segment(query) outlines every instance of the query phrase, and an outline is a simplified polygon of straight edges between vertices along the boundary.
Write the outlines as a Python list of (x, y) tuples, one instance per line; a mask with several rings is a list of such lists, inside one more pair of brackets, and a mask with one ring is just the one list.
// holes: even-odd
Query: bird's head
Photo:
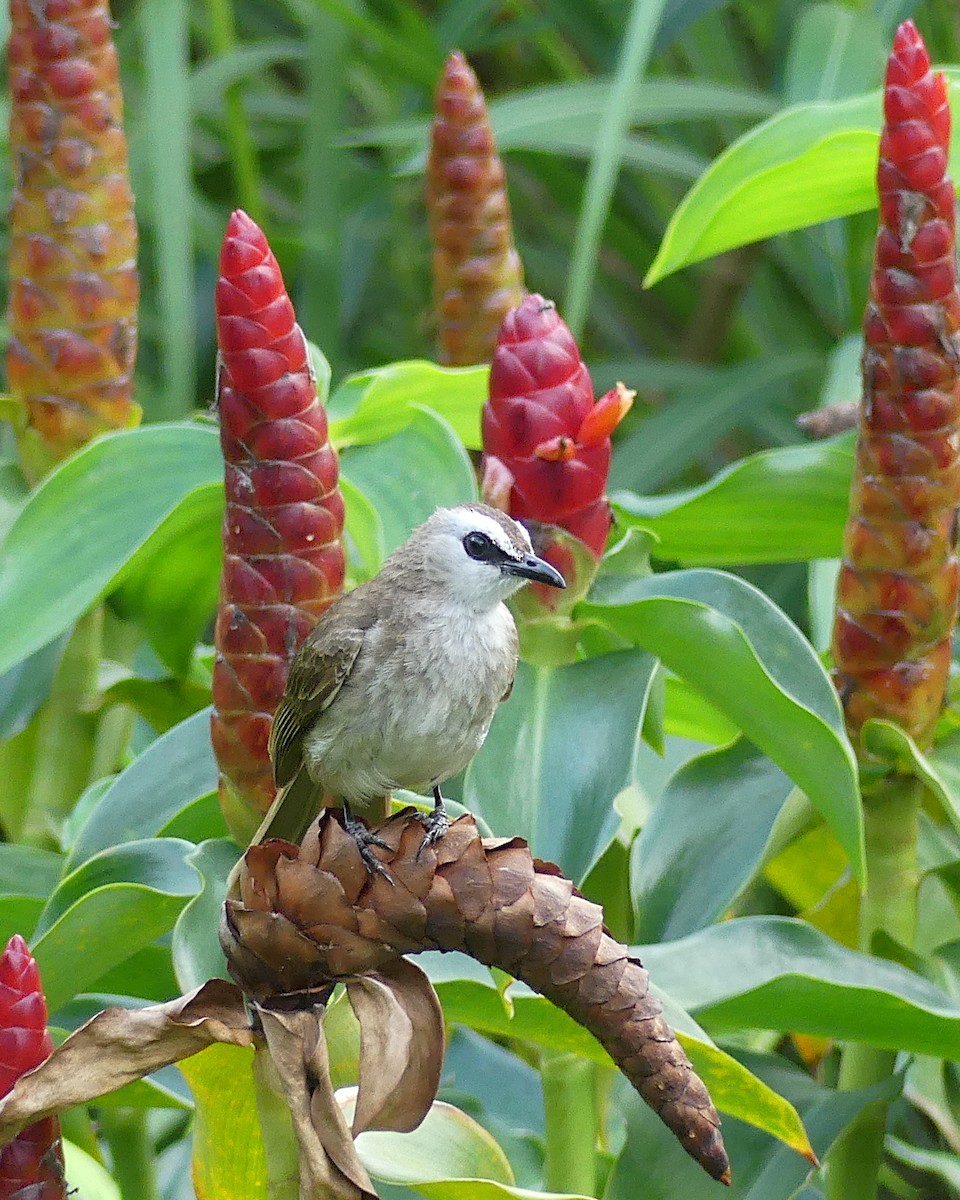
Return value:
[(468, 607), (480, 610), (491, 608), (515, 592), (528, 580), (562, 588), (566, 586), (562, 575), (548, 563), (534, 554), (529, 535), (524, 527), (502, 512), (482, 504), (467, 504), (455, 507), (438, 509), (429, 520), (416, 531), (411, 540), (417, 542), (427, 574), (430, 579)]

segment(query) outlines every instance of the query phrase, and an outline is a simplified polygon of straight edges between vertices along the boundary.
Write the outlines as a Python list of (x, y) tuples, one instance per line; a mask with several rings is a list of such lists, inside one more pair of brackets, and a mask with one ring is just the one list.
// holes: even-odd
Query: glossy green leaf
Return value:
[[(356, 1141), (358, 1154), (370, 1175), (388, 1182), (406, 1184), (419, 1190), (419, 1184), (440, 1182), (451, 1179), (488, 1179), (505, 1184), (513, 1184), (513, 1174), (506, 1156), (489, 1132), (468, 1115), (450, 1104), (435, 1101), (421, 1125), (410, 1133), (371, 1131), (360, 1134)], [(347, 1088), (338, 1092), (337, 1097), (348, 1123), (352, 1122), (357, 1088)]]
[(743, 739), (732, 746), (691, 760), (673, 775), (649, 819), (634, 842), (631, 854), (631, 885), (634, 902), (637, 941), (671, 940), (701, 929), (721, 916), (750, 880), (759, 866), (777, 815), (794, 788), (792, 781), (769, 759)]
[(64, 857), (60, 854), (39, 848), (9, 843), (0, 843), (0, 896), (12, 895), (36, 897), (46, 900), (58, 883), (63, 869)]
[(639, 953), (654, 980), (714, 1031), (741, 1028), (785, 1029), (948, 1058), (960, 1057), (960, 1008), (945, 992), (901, 966), (842, 947), (803, 921), (779, 917), (747, 917), (717, 925), (673, 942), (641, 947)]
[(477, 499), (476, 477), (463, 445), (449, 423), (427, 409), (415, 409), (403, 430), (381, 441), (347, 450), (341, 457), (341, 474), (365, 495), (375, 508), (383, 524), (384, 548), (389, 553), (405, 540), (414, 527), (428, 518), (438, 506), (462, 503)]
[[(673, 215), (644, 284), (649, 287), (680, 268), (729, 249), (780, 233), (876, 207), (875, 181), (880, 127), (880, 95), (873, 92), (862, 97), (790, 107), (750, 131), (724, 151), (692, 188)], [(947, 68), (948, 92), (955, 101), (960, 88), (960, 70)], [(960, 158), (960, 138), (954, 129), (950, 169), (955, 173)]]
[(204, 708), (156, 740), (116, 778), (100, 799), (77, 835), (69, 854), (68, 870), (72, 870), (105, 847), (154, 835), (185, 807), (216, 789), (218, 776), (210, 741), (210, 710)]
[(0, 671), (6, 670), (62, 633), (116, 582), (124, 566), (187, 493), (222, 476), (222, 463), (216, 431), (193, 424), (149, 425), (99, 438), (58, 467), (31, 493), (10, 530), (0, 552)]
[(912, 1145), (900, 1138), (891, 1136), (885, 1144), (894, 1158), (906, 1166), (933, 1176), (947, 1185), (951, 1193), (956, 1193), (960, 1188), (960, 1162), (954, 1152), (932, 1150)]
[(381, 441), (405, 429), (419, 408), (427, 408), (446, 420), (469, 449), (480, 449), (480, 414), (487, 397), (488, 366), (460, 368), (441, 367), (424, 359), (391, 364), (352, 376), (337, 388), (329, 402), (331, 439), (338, 448)]
[(658, 540), (654, 557), (691, 566), (724, 566), (811, 560), (839, 555), (847, 513), (853, 462), (853, 438), (845, 436), (827, 441), (760, 452), (730, 465), (703, 486), (655, 497), (618, 492), (612, 496), (617, 516), (624, 525), (653, 531)]
[(921, 750), (910, 735), (893, 722), (877, 718), (866, 720), (861, 731), (862, 744), (872, 759), (887, 764), (898, 773), (916, 776), (940, 803), (947, 817), (960, 829), (960, 808), (957, 797), (937, 770), (935, 763)]
[(174, 927), (171, 950), (178, 983), (182, 991), (186, 992), (215, 977), (229, 979), (226, 962), (219, 941), (218, 932), (228, 877), (241, 853), (240, 848), (228, 838), (204, 841), (185, 859), (199, 873), (202, 883), (202, 890), (184, 906)]
[(266, 1161), (252, 1075), (253, 1049), (218, 1043), (178, 1064), (193, 1093), (196, 1109), (193, 1143), (193, 1183), (198, 1200), (267, 1200)]
[(69, 1195), (77, 1200), (120, 1200), (120, 1190), (104, 1166), (84, 1150), (66, 1139), (62, 1142), (66, 1177), (69, 1181), (70, 1187)]
[(141, 625), (161, 659), (177, 677), (186, 674), (195, 645), (215, 613), (222, 563), (221, 526), (224, 502), (223, 484), (219, 482), (202, 485), (187, 494), (125, 566), (122, 585), (111, 598), (121, 614)]
[(675, 736), (716, 745), (725, 745), (736, 739), (740, 733), (739, 727), (728, 719), (685, 681), (672, 674), (665, 677), (665, 706), (663, 719), (665, 732)]
[(864, 874), (863, 828), (855, 759), (845, 733), (840, 705), (832, 685), (813, 649), (783, 612), (758, 590), (737, 577), (714, 571), (691, 570), (662, 574), (647, 579), (619, 581), (614, 578), (599, 579), (587, 602), (578, 607), (578, 615), (597, 619), (661, 659), (669, 669), (699, 689), (723, 714), (738, 723), (746, 735), (798, 784), (831, 825), (860, 877)]
[(536, 667), (521, 662), (510, 698), (499, 709), (484, 745), (468, 767), (464, 784), (464, 804), (484, 817), (496, 834), (525, 836), (535, 854), (558, 863), (570, 878), (581, 880), (616, 831), (619, 820), (612, 807), (615, 796), (629, 781), (636, 743), (656, 662), (650, 655), (627, 650), (557, 667)]
[(364, 582), (376, 574), (385, 556), (383, 524), (376, 509), (361, 491), (346, 478), (341, 477), (339, 484), (345, 500), (345, 536), (349, 575), (358, 582)]
[(57, 638), (5, 672), (0, 678), (0, 741), (14, 737), (24, 729), (47, 697), (65, 645), (66, 638)]
[(184, 856), (193, 850), (191, 844), (173, 839), (133, 842), (95, 855), (61, 882), (45, 909), (32, 950), (41, 970), (50, 1011), (55, 1012), (67, 999), (88, 987), (119, 963), (172, 928), (186, 901), (199, 890), (199, 878)]
[(200, 710), (209, 706), (211, 701), (210, 687), (190, 679), (182, 679), (170, 676), (159, 679), (151, 679), (130, 675), (116, 681), (103, 691), (103, 702), (106, 706), (117, 704), (128, 706), (147, 721), (158, 734), (163, 734)]

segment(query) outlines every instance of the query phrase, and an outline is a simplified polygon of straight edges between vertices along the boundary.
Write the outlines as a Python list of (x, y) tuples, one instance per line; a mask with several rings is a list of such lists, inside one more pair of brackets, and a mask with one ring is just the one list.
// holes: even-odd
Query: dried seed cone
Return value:
[(342, 590), (345, 563), (341, 539), (344, 515), (336, 454), (329, 441), (326, 414), (308, 363), (307, 348), (275, 259), (261, 230), (244, 212), (233, 213), (223, 243), (216, 294), (217, 329), (220, 352), (219, 407), (227, 502), (223, 525), (224, 563), (215, 633), (212, 738), (221, 774), (221, 804), (232, 831), (246, 842), (276, 794), (267, 748), (273, 713), (283, 693), (291, 657), (313, 625)]
[(958, 567), (954, 515), (960, 496), (958, 445), (960, 341), (960, 294), (957, 287), (954, 187), (947, 174), (950, 120), (944, 77), (931, 74), (928, 54), (912, 21), (899, 26), (887, 71), (884, 97), (885, 117), (878, 170), (880, 218), (870, 296), (864, 318), (863, 393), (850, 515), (845, 534), (833, 640), (834, 676), (853, 736), (869, 717), (892, 719), (923, 745), (930, 743), (945, 691), (958, 598)]
[(376, 830), (392, 849), (381, 857), (393, 881), (368, 873), (353, 841), (329, 810), (309, 828), (301, 846), (275, 839), (250, 848), (244, 858), (236, 894), (226, 902), (221, 938), (234, 977), (256, 998), (328, 988), (334, 980), (381, 970), (400, 955), (424, 950), (463, 951), (489, 966), (497, 966), (533, 987), (591, 1031), (684, 1147), (715, 1178), (729, 1182), (729, 1169), (716, 1112), (705, 1088), (664, 1019), (644, 967), (604, 931), (601, 908), (583, 898), (553, 865), (534, 859), (522, 839), (482, 841), (472, 816), (459, 817), (439, 843), (420, 852), (424, 827), (408, 808)]
[[(40, 1065), (51, 1053), (53, 1046), (47, 1027), (47, 1011), (37, 966), (21, 936), (13, 935), (0, 958), (0, 1096), (5, 1096), (22, 1075)], [(0, 1200), (65, 1200), (67, 1195), (59, 1122), (56, 1117), (48, 1117), (27, 1128), (0, 1150)]]
[(11, 28), (8, 56), (11, 93), (10, 138), (15, 174), (10, 220), (8, 381), (12, 397), (25, 405), (27, 425), (20, 448), (26, 472), (33, 478), (99, 433), (136, 424), (140, 413), (132, 401), (139, 287), (136, 266), (137, 235), (122, 119), (122, 100), (109, 9), (104, 0), (10, 0)]
[(502, 318), (523, 296), (523, 269), (515, 248), (503, 167), (497, 150), (483, 95), (475, 74), (459, 51), (448, 57), (437, 87), (428, 165), (426, 195), (429, 227), (433, 246), (434, 301), (437, 318), (440, 361), (451, 366), (489, 362)]

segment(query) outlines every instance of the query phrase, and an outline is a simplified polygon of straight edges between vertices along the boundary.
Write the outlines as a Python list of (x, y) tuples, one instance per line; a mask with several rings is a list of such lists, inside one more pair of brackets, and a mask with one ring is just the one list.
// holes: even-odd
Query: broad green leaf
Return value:
[[(490, 101), (488, 108), (500, 152), (517, 148), (551, 151), (561, 148), (569, 136), (586, 141), (594, 141), (613, 84), (606, 79), (570, 81), (533, 88)], [(631, 125), (643, 126), (722, 117), (763, 117), (773, 111), (776, 101), (764, 92), (725, 86), (709, 81), (659, 77), (636, 82), (629, 95)], [(344, 145), (426, 147), (429, 121), (419, 119), (353, 131), (343, 141)], [(426, 160), (423, 148), (408, 169), (422, 170)]]
[(349, 575), (358, 582), (363, 582), (373, 577), (378, 571), (385, 555), (384, 544), (383, 524), (375, 508), (360, 490), (342, 476), (339, 483), (345, 502), (345, 535)]
[(222, 563), (221, 525), (225, 500), (222, 482), (204, 484), (188, 493), (126, 565), (121, 586), (111, 598), (121, 614), (141, 625), (160, 658), (176, 676), (186, 675), (195, 645), (215, 613)]
[[(505, 1184), (513, 1184), (513, 1174), (505, 1154), (490, 1133), (464, 1112), (447, 1103), (435, 1101), (422, 1124), (411, 1133), (372, 1131), (361, 1133), (356, 1140), (358, 1154), (369, 1174), (388, 1182), (406, 1184), (419, 1190), (418, 1184), (441, 1182), (448, 1179), (489, 1179)], [(353, 1119), (357, 1088), (345, 1088), (336, 1094), (349, 1124)]]
[[(408, 1187), (431, 1200), (592, 1200), (579, 1193), (567, 1193), (547, 1192), (512, 1186), (484, 1179), (468, 1178), (454, 1179), (450, 1178), (431, 1182), (410, 1183)], [(361, 1160), (365, 1156), (361, 1148)], [(371, 1135), (363, 1134), (364, 1138)]]
[(108, 705), (124, 705), (132, 709), (148, 723), (159, 734), (165, 733), (200, 710), (209, 707), (211, 700), (211, 687), (191, 679), (183, 679), (170, 676), (159, 679), (145, 678), (135, 675), (129, 675), (118, 680), (103, 691), (103, 704)]
[(536, 854), (557, 863), (570, 878), (581, 880), (616, 831), (619, 820), (613, 810), (614, 797), (629, 781), (637, 739), (656, 662), (650, 655), (631, 650), (555, 667), (536, 667), (521, 662), (510, 698), (499, 709), (484, 745), (468, 767), (464, 784), (464, 804), (482, 815), (496, 834), (524, 836)]
[(0, 550), (0, 671), (5, 671), (62, 633), (118, 580), (124, 566), (189, 491), (222, 477), (222, 461), (216, 431), (192, 423), (147, 426), (104, 436), (92, 442), (49, 474), (25, 501)]
[(847, 852), (858, 878), (864, 875), (863, 829), (856, 763), (846, 735), (838, 697), (817, 656), (796, 627), (766, 596), (739, 578), (718, 571), (690, 570), (663, 574), (640, 580), (599, 579), (588, 600), (579, 606), (576, 615), (596, 619), (656, 656), (671, 670), (697, 688), (800, 786), (828, 821)]
[(198, 1200), (267, 1200), (266, 1161), (252, 1075), (253, 1049), (217, 1043), (178, 1064), (193, 1093), (196, 1109), (193, 1143), (193, 1182)]
[[(418, 962), (428, 970), (448, 1018), (496, 1038), (517, 1038), (560, 1051), (569, 1052), (609, 1066), (611, 1058), (591, 1034), (561, 1010), (522, 984), (513, 983), (502, 996), (488, 971), (460, 955), (439, 961), (437, 955), (418, 956)], [(665, 1015), (708, 1088), (718, 1109), (760, 1127), (804, 1152), (805, 1143), (801, 1124), (791, 1106), (728, 1054), (713, 1045), (694, 1020), (668, 996), (657, 985), (656, 992), (664, 1006)]]
[(186, 901), (200, 889), (197, 874), (184, 857), (194, 848), (188, 843), (172, 839), (134, 842), (95, 855), (61, 882), (46, 907), (32, 951), (40, 967), (50, 1010), (54, 1013), (65, 1001), (90, 985), (119, 963), (172, 928)]
[(652, 497), (617, 491), (612, 498), (620, 523), (652, 531), (658, 539), (653, 556), (689, 566), (724, 566), (797, 561), (832, 557), (840, 554), (853, 466), (853, 438), (846, 436), (833, 440), (760, 452), (729, 466), (703, 486)]
[(0, 897), (0, 946), (6, 945), (10, 937), (17, 933), (29, 939), (44, 907), (45, 898), (22, 895), (7, 895)]
[[(725, 150), (690, 190), (673, 215), (644, 284), (649, 287), (680, 268), (732, 248), (780, 233), (876, 207), (877, 202), (875, 181), (881, 120), (880, 93), (872, 92), (861, 97), (789, 107), (750, 131)], [(960, 91), (960, 69), (947, 67), (948, 92), (954, 104)], [(951, 170), (955, 173), (960, 159), (958, 135), (955, 130), (951, 151)]]
[(477, 499), (476, 477), (462, 443), (447, 422), (429, 410), (415, 408), (404, 428), (387, 439), (347, 450), (341, 457), (341, 474), (365, 495), (377, 511), (383, 524), (384, 549), (389, 553), (407, 538), (414, 527), (428, 518), (438, 506), (462, 503)]
[(721, 916), (751, 879), (759, 865), (777, 816), (795, 785), (777, 766), (743, 739), (731, 747), (693, 759), (674, 774), (631, 850), (631, 885), (634, 903), (637, 941), (673, 940), (706, 926)]
[(700, 741), (718, 746), (727, 744), (739, 737), (740, 729), (687, 683), (675, 675), (666, 675), (665, 683), (664, 731), (674, 736)]
[(785, 1029), (948, 1058), (960, 1058), (960, 1008), (944, 991), (899, 965), (844, 948), (803, 921), (779, 917), (745, 917), (711, 927), (673, 942), (642, 947), (638, 951), (654, 980), (714, 1031), (742, 1028)]
[(443, 367), (422, 359), (392, 364), (352, 376), (337, 388), (330, 400), (330, 437), (338, 448), (381, 441), (405, 429), (420, 407), (430, 409), (449, 423), (463, 443), (470, 449), (480, 449), (480, 414), (487, 397), (488, 366), (458, 368)]
[(947, 1185), (950, 1192), (955, 1193), (960, 1190), (960, 1164), (955, 1153), (928, 1149), (913, 1145), (896, 1136), (890, 1136), (886, 1142), (886, 1147), (895, 1159), (911, 1168), (934, 1176)]
[(898, 774), (912, 775), (919, 779), (940, 803), (946, 816), (954, 823), (955, 827), (960, 828), (960, 808), (955, 795), (939, 773), (934, 763), (917, 745), (911, 736), (892, 721), (876, 718), (866, 720), (861, 731), (861, 741), (870, 756), (879, 762), (888, 764)]
[(66, 638), (57, 638), (8, 670), (0, 678), (0, 741), (14, 737), (24, 729), (48, 695), (65, 645)]
[(208, 979), (217, 977), (229, 979), (226, 962), (218, 938), (220, 917), (226, 892), (227, 878), (241, 853), (240, 848), (228, 838), (202, 842), (185, 860), (200, 874), (203, 889), (185, 905), (174, 926), (172, 944), (173, 963), (180, 988), (185, 992), (198, 987)]
[(61, 854), (39, 848), (9, 843), (0, 843), (0, 896), (13, 895), (41, 898), (45, 901), (56, 886), (63, 870), (64, 858)]
[(857, 12), (839, 2), (817, 3), (798, 13), (784, 71), (783, 100), (788, 104), (838, 99), (856, 94), (880, 83), (885, 51), (884, 35), (876, 14), (868, 9)]
[(68, 1140), (62, 1142), (66, 1177), (69, 1181), (70, 1189), (69, 1195), (77, 1200), (120, 1200), (120, 1190), (104, 1166), (84, 1150)]
[(210, 742), (210, 709), (205, 709), (190, 717), (156, 740), (117, 777), (102, 796), (77, 835), (69, 855), (68, 870), (72, 870), (96, 853), (110, 846), (155, 835), (178, 813), (193, 802), (217, 789), (218, 776)]

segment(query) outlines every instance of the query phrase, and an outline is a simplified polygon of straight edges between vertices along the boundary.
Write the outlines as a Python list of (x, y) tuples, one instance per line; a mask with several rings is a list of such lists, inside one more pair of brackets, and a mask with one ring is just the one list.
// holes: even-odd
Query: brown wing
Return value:
[(303, 739), (320, 714), (333, 702), (354, 664), (364, 639), (365, 631), (350, 624), (338, 626), (332, 623), (325, 628), (319, 625), (303, 645), (292, 663), (285, 691), (274, 716), (268, 747), (277, 786), (282, 788), (295, 777), (302, 764)]

